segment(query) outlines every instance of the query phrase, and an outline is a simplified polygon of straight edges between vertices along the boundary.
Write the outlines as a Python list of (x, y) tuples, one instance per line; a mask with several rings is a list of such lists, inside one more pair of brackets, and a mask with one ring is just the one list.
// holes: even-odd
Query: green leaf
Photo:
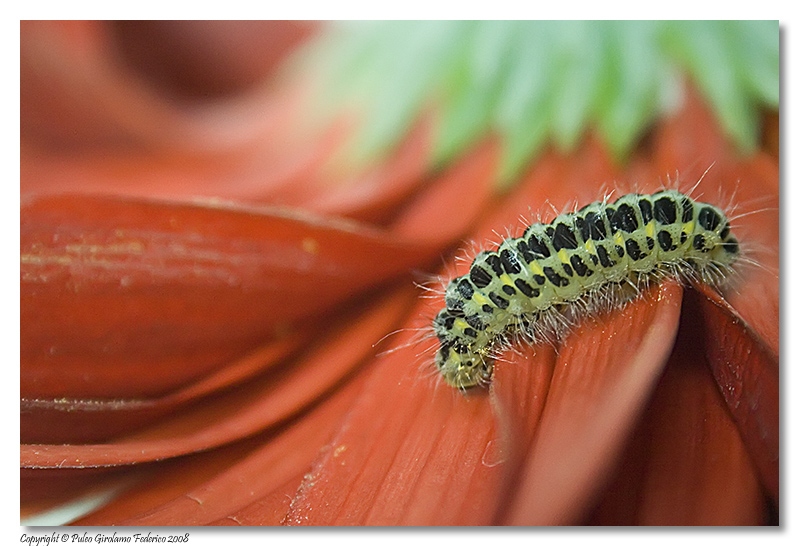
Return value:
[(442, 113), (440, 125), (433, 151), (433, 160), (436, 165), (448, 162), (463, 149), (488, 132), (498, 95), (506, 76), (516, 40), (515, 33), (519, 26), (514, 22), (499, 22), (495, 25), (478, 25), (470, 42), (466, 45), (465, 52), (457, 68), (457, 76), (445, 91), (447, 95), (442, 103)]
[(730, 21), (725, 23), (727, 40), (733, 54), (739, 79), (747, 88), (753, 100), (758, 100), (775, 109), (779, 103), (779, 29), (777, 21)]
[[(651, 119), (649, 113), (657, 111), (660, 90), (668, 85), (668, 76), (664, 69), (664, 60), (655, 46), (657, 26), (654, 22), (644, 22), (634, 25), (617, 22), (610, 22), (608, 52), (609, 63), (606, 69), (606, 82), (597, 112), (600, 133), (617, 159), (622, 159), (625, 152), (632, 147)], [(628, 47), (632, 43), (638, 44), (640, 47)]]
[(353, 168), (381, 160), (403, 139), (409, 128), (427, 108), (437, 113), (437, 124), (430, 160), (434, 167), (446, 165), (490, 133), (498, 133), (503, 146), (498, 178), (503, 185), (509, 184), (550, 141), (565, 152), (575, 148), (587, 130), (596, 129), (619, 162), (625, 159), (647, 127), (658, 119), (682, 79), (693, 79), (712, 107), (725, 133), (744, 152), (756, 149), (759, 136), (759, 108), (779, 106), (779, 27), (774, 21), (391, 21), (337, 24), (310, 50), (311, 70), (320, 75), (320, 93), (317, 101), (329, 115), (319, 115), (320, 108), (308, 108), (323, 123), (338, 111), (356, 111), (363, 123), (342, 154)]
[(394, 48), (376, 57), (377, 65), (372, 73), (376, 75), (369, 89), (374, 95), (360, 97), (363, 102), (372, 104), (369, 118), (353, 147), (356, 163), (365, 162), (377, 155), (385, 153), (397, 142), (397, 134), (403, 134), (417, 117), (428, 94), (443, 66), (448, 66), (454, 56), (459, 53), (457, 35), (460, 29), (458, 23), (433, 21), (418, 23), (397, 22), (389, 26), (387, 34), (397, 37), (398, 42), (405, 44), (405, 49)]
[(567, 151), (574, 147), (587, 124), (597, 97), (605, 62), (605, 38), (601, 25), (587, 21), (570, 21), (560, 24), (555, 34), (556, 38), (554, 55), (556, 68), (552, 84), (557, 91), (553, 112), (553, 137), (562, 150)]
[(546, 24), (527, 25), (521, 36), (516, 56), (498, 100), (494, 122), (503, 138), (503, 150), (499, 172), (500, 183), (504, 185), (510, 184), (545, 141), (551, 129), (551, 106), (554, 101), (554, 91), (549, 83), (555, 71), (555, 56), (552, 54), (555, 28)]

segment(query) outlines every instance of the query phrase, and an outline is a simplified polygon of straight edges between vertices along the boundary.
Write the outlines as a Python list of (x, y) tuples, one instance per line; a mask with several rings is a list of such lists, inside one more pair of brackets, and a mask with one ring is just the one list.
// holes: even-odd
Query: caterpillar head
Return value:
[[(487, 354), (488, 350), (475, 351), (467, 346), (450, 345), (442, 343), (441, 348), (436, 355), (436, 364), (446, 383), (451, 386), (460, 389), (464, 389), (484, 384), (490, 381), (493, 370), (493, 358)], [(458, 353), (459, 349), (465, 351)]]
[(463, 389), (487, 383), (490, 379), (493, 371), (493, 359), (490, 355), (490, 348), (464, 334), (461, 322), (449, 309), (443, 309), (434, 320), (434, 330), (440, 342), (440, 348), (436, 355), (436, 365), (448, 385), (456, 388)]

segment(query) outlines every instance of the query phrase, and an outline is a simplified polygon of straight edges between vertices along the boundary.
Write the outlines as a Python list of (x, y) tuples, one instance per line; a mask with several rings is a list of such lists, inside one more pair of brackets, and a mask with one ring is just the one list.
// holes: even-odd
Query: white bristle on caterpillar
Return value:
[(531, 342), (550, 341), (559, 337), (576, 319), (634, 296), (641, 286), (668, 277), (719, 285), (732, 271), (732, 265), (740, 256), (739, 242), (731, 233), (729, 218), (719, 208), (693, 199), (677, 190), (669, 189), (652, 194), (625, 194), (613, 202), (602, 201), (589, 204), (578, 211), (561, 214), (548, 223), (538, 223), (528, 226), (521, 237), (504, 239), (495, 250), (479, 252), (471, 264), (468, 273), (449, 282), (445, 292), (445, 306), (433, 320), (433, 330), (440, 344), (434, 360), (447, 385), (463, 389), (490, 382), (497, 353), (513, 338), (522, 337)]

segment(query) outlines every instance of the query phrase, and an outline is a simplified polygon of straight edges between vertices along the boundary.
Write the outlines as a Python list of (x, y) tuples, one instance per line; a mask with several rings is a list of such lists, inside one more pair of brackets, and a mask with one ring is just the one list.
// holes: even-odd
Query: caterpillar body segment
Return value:
[(445, 306), (433, 320), (433, 329), (441, 344), (434, 361), (448, 385), (462, 389), (486, 383), (491, 379), (495, 354), (510, 337), (521, 335), (535, 342), (558, 336), (560, 324), (569, 323), (590, 311), (592, 304), (603, 299), (613, 302), (626, 284), (633, 287), (668, 276), (702, 280), (716, 284), (724, 278), (739, 255), (738, 241), (731, 233), (729, 221), (722, 211), (713, 205), (696, 201), (676, 190), (666, 190), (649, 195), (627, 194), (612, 202), (594, 202), (577, 211), (559, 215), (549, 223), (530, 224), (521, 237), (505, 239), (495, 250), (484, 251), (476, 256), (467, 274), (450, 281), (445, 291)]

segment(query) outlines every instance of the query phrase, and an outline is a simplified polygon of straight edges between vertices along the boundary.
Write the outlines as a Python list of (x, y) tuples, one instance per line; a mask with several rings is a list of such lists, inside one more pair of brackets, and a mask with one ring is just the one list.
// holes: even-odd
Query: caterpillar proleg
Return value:
[(561, 214), (550, 222), (529, 225), (521, 237), (505, 239), (496, 249), (481, 252), (474, 259), (467, 274), (450, 281), (445, 292), (445, 306), (433, 320), (433, 329), (440, 343), (434, 362), (448, 385), (462, 389), (490, 382), (497, 349), (513, 336), (523, 336), (535, 342), (547, 339), (558, 332), (560, 325), (569, 323), (569, 313), (610, 301), (645, 282), (670, 276), (718, 284), (728, 275), (740, 252), (738, 241), (731, 233), (729, 220), (719, 208), (670, 189), (647, 195), (633, 193), (624, 195), (612, 203), (604, 201), (592, 203), (575, 212)]

